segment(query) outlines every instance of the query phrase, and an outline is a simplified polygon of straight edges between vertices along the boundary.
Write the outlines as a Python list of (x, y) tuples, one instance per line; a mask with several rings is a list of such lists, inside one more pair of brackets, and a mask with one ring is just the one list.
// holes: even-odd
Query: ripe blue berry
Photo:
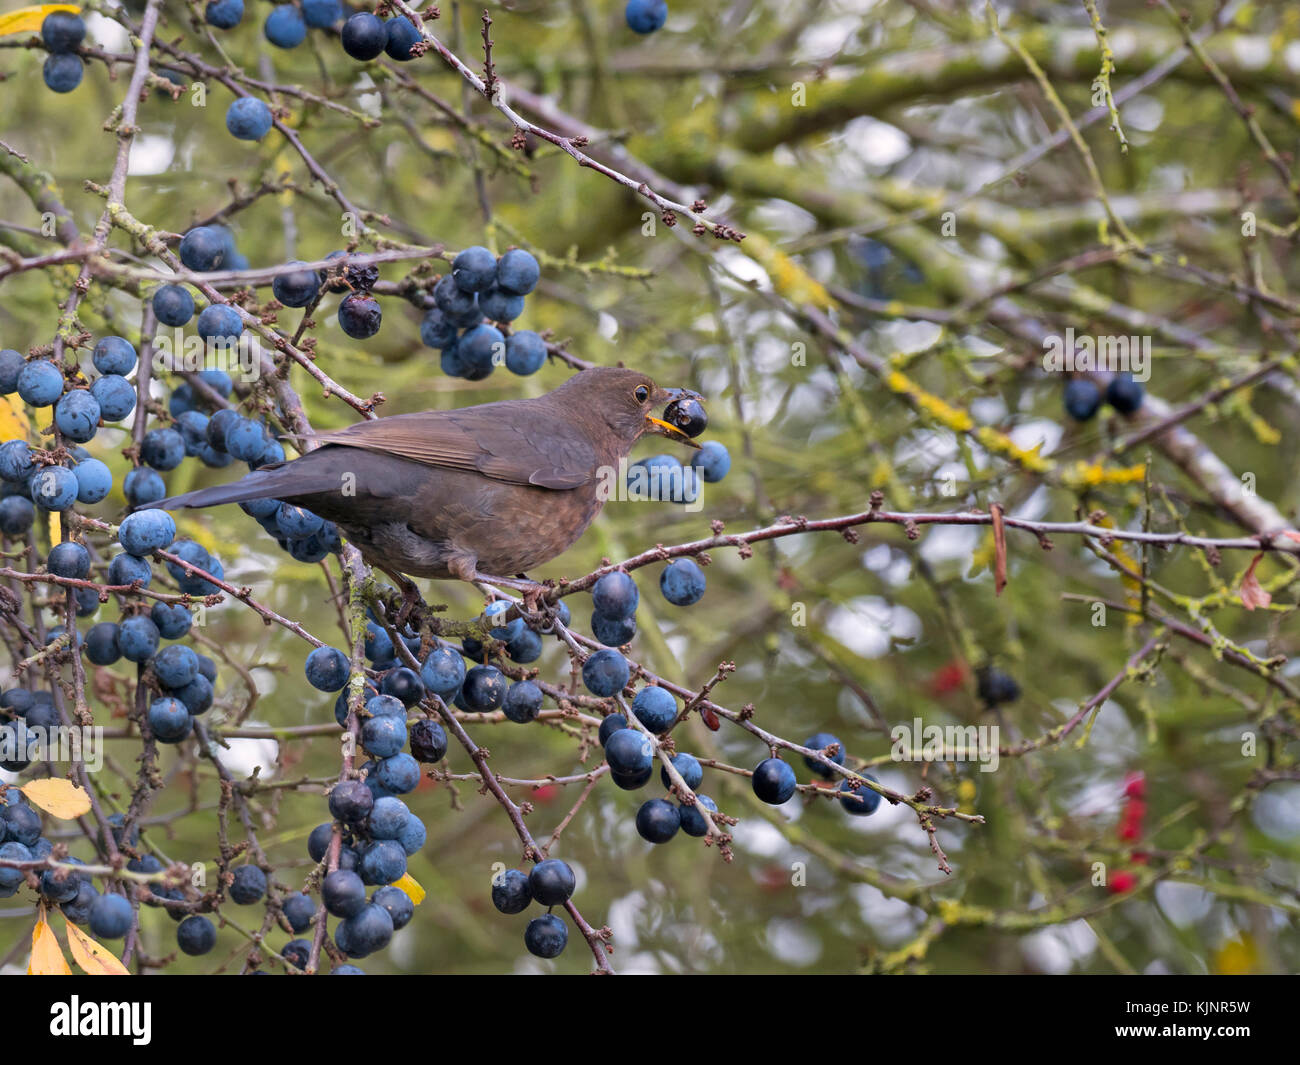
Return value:
[(612, 734), (617, 731), (628, 728), (627, 718), (622, 714), (616, 713), (606, 716), (601, 722), (598, 732), (598, 740), (603, 749)]
[(152, 667), (158, 680), (163, 687), (171, 689), (181, 688), (190, 683), (198, 674), (198, 659), (196, 653), (189, 647), (182, 644), (173, 644), (159, 651), (152, 660)]
[(407, 730), (403, 720), (392, 716), (370, 718), (362, 727), (362, 744), (376, 758), (386, 758), (395, 755), (404, 747), (407, 740)]
[(92, 352), (92, 363), (101, 374), (113, 374), (124, 376), (128, 374), (136, 367), (138, 359), (134, 346), (124, 338), (117, 336), (106, 336), (97, 341)]
[(291, 49), (302, 43), (306, 35), (306, 26), (302, 13), (293, 4), (280, 4), (273, 8), (264, 25), (264, 34), (267, 40), (278, 48)]
[(540, 905), (553, 906), (561, 905), (572, 896), (576, 888), (576, 877), (568, 864), (558, 859), (546, 859), (534, 866), (529, 873), (529, 887), (533, 897)]
[(45, 83), (50, 90), (61, 94), (73, 91), (81, 83), (84, 73), (84, 63), (77, 54), (55, 53), (48, 56), (43, 65), (43, 76)]
[(724, 479), (730, 469), (731, 459), (726, 447), (717, 441), (709, 441), (702, 445), (702, 449), (691, 456), (690, 464), (701, 472), (704, 482), (715, 483)]
[(613, 772), (628, 777), (638, 775), (650, 769), (653, 761), (654, 747), (650, 740), (637, 730), (629, 728), (614, 731), (607, 739), (604, 746), (605, 758)]
[(118, 531), (119, 542), (125, 551), (136, 556), (146, 556), (157, 550), (165, 549), (173, 543), (176, 531), (175, 522), (168, 512), (156, 509), (148, 509), (134, 512), (123, 519)]
[(229, 898), (238, 905), (250, 905), (256, 903), (265, 895), (267, 888), (267, 877), (263, 870), (253, 865), (244, 865), (235, 869), (229, 891)]
[(152, 578), (152, 569), (147, 559), (137, 557), (126, 553), (115, 555), (111, 560), (108, 569), (108, 582), (115, 586), (128, 586), (138, 581), (141, 588), (149, 588)]
[(189, 735), (192, 725), (192, 720), (184, 705), (177, 699), (169, 697), (156, 700), (151, 704), (147, 715), (149, 726), (157, 740), (164, 743), (179, 743)]
[(207, 23), (221, 29), (230, 29), (235, 27), (242, 19), (244, 12), (244, 0), (209, 0), (205, 9), (205, 19)]
[(633, 701), (632, 709), (638, 720), (650, 731), (658, 735), (667, 731), (676, 719), (677, 713), (677, 705), (675, 697), (663, 688), (655, 686), (648, 686), (640, 690)]
[(472, 380), (479, 380), (490, 374), (498, 363), (504, 361), (506, 348), (505, 336), (497, 329), (485, 323), (481, 323), (470, 328), (461, 336), (456, 349), (458, 357), (465, 367), (465, 375)]
[(362, 61), (373, 59), (383, 52), (387, 44), (387, 28), (383, 20), (368, 12), (359, 12), (348, 18), (341, 31), (341, 42), (346, 53), (353, 58)]
[(319, 292), (321, 283), (318, 272), (308, 269), (278, 275), (273, 279), (272, 287), (275, 298), (286, 307), (298, 308), (305, 307), (313, 301)]
[(385, 947), (391, 940), (394, 928), (392, 918), (388, 910), (377, 904), (369, 903), (357, 914), (340, 923), (335, 934), (336, 944), (350, 957), (358, 958), (367, 956)]
[[(867, 816), (875, 812), (881, 801), (881, 793), (849, 779), (845, 778), (841, 782), (838, 789), (840, 805), (851, 814), (858, 816)], [(877, 783), (876, 777), (868, 773), (859, 773), (865, 778)]]
[(448, 318), (440, 308), (434, 307), (427, 311), (421, 323), (420, 334), (422, 342), (430, 348), (446, 348), (455, 342), (457, 334), (457, 326), (452, 322)]
[(565, 948), (568, 936), (567, 927), (561, 919), (553, 914), (545, 914), (530, 921), (526, 929), (524, 939), (525, 945), (529, 952), (538, 957), (549, 959), (559, 956)]
[(158, 473), (145, 467), (140, 467), (127, 473), (123, 481), (123, 490), (128, 503), (133, 507), (139, 507), (163, 499), (166, 495), (166, 487)]
[(372, 899), (373, 904), (380, 906), (388, 912), (392, 920), (394, 930), (399, 930), (409, 923), (414, 914), (414, 904), (410, 897), (400, 888), (393, 886), (385, 886), (376, 891)]
[(635, 613), (639, 600), (639, 592), (633, 579), (627, 573), (616, 571), (603, 575), (592, 588), (593, 605), (598, 612), (612, 619), (627, 619)]
[(18, 376), (26, 362), (22, 354), (14, 349), (0, 349), (0, 395), (8, 395), (16, 391)]
[(452, 275), (448, 273), (435, 286), (433, 294), (436, 305), (457, 328), (467, 328), (482, 320), (482, 314), (478, 308), (476, 295), (462, 290), (457, 284)]
[(1106, 392), (1106, 400), (1120, 414), (1131, 415), (1141, 407), (1144, 396), (1144, 386), (1128, 373), (1116, 373), (1108, 384)]
[(22, 536), (34, 523), (35, 511), (31, 502), (20, 496), (14, 495), (0, 498), (0, 532), (12, 536)]
[(486, 291), (496, 281), (496, 259), (487, 248), (480, 246), (472, 246), (458, 253), (452, 264), (452, 276), (458, 288), (464, 293), (475, 293)]
[(691, 606), (703, 596), (706, 585), (706, 578), (699, 566), (691, 559), (676, 559), (664, 568), (660, 578), (660, 588), (665, 599), (670, 603), (677, 606)]
[(419, 818), (412, 815), (407, 819), (397, 840), (402, 847), (405, 854), (409, 856), (419, 852), (426, 842), (427, 834), (424, 824)]
[(1093, 382), (1085, 378), (1073, 378), (1066, 383), (1064, 391), (1064, 403), (1067, 414), (1076, 421), (1087, 421), (1097, 413), (1102, 401), (1102, 394)]
[(177, 927), (177, 943), (182, 952), (191, 956), (198, 956), (208, 953), (216, 944), (216, 928), (206, 916), (191, 914), (180, 921)]
[(997, 667), (987, 666), (977, 670), (977, 694), (990, 708), (1015, 701), (1020, 696), (1020, 687), (1013, 677)]
[(415, 671), (405, 667), (396, 667), (385, 673), (381, 681), (380, 689), (383, 694), (394, 697), (406, 707), (414, 706), (424, 698), (425, 692), (423, 683)]
[(70, 540), (56, 545), (50, 551), (47, 562), (48, 571), (57, 576), (70, 579), (84, 579), (89, 575), (91, 562), (89, 552), (82, 544)]
[(345, 655), (337, 649), (328, 647), (318, 647), (309, 654), (305, 664), (306, 677), (311, 685), (321, 691), (334, 692), (341, 690), (347, 682), (350, 669), (349, 661)]
[(717, 805), (709, 796), (696, 794), (696, 804), (690, 806), (680, 805), (679, 810), (682, 831), (693, 837), (701, 838), (708, 834), (708, 826), (698, 807), (702, 807), (712, 814), (717, 812)]
[(207, 306), (199, 315), (196, 324), (196, 331), (201, 338), (208, 342), (230, 344), (236, 341), (243, 332), (243, 322), (238, 312), (232, 307), (221, 304)]
[(680, 816), (677, 806), (663, 799), (655, 798), (645, 801), (638, 810), (635, 821), (638, 833), (649, 842), (656, 844), (668, 843), (680, 828)]
[(536, 719), (542, 708), (543, 694), (540, 688), (532, 681), (524, 680), (511, 685), (505, 697), (502, 707), (506, 717), (513, 722), (524, 724)]
[(304, 893), (298, 892), (286, 896), (281, 905), (282, 911), (291, 928), (295, 933), (304, 931), (309, 928), (317, 909), (315, 903)]
[(461, 689), (461, 698), (472, 712), (487, 712), (499, 708), (502, 704), (507, 688), (506, 678), (496, 667), (488, 665), (474, 667), (468, 671)]
[(134, 410), (136, 403), (136, 388), (123, 377), (115, 374), (102, 376), (93, 382), (89, 391), (99, 405), (101, 418), (107, 422), (117, 422), (126, 418)]
[(599, 697), (609, 697), (618, 693), (627, 685), (629, 678), (629, 667), (626, 659), (617, 651), (610, 648), (604, 648), (591, 654), (582, 666), (583, 683), (591, 693)]
[(51, 361), (41, 359), (27, 363), (17, 376), (17, 392), (22, 400), (34, 407), (45, 407), (54, 404), (63, 391), (63, 375), (59, 367)]
[(182, 262), (188, 269), (198, 272), (207, 272), (219, 269), (225, 262), (232, 247), (229, 232), (215, 226), (201, 226), (187, 231), (179, 246), (179, 256)]
[[(393, 796), (383, 796), (376, 799), (367, 822), (367, 829), (371, 838), (377, 840), (398, 840), (412, 815), (404, 802)], [(394, 721), (393, 717), (379, 720)]]
[(537, 372), (545, 362), (547, 355), (546, 344), (539, 334), (531, 330), (520, 330), (515, 332), (507, 339), (505, 357), (507, 368), (516, 375), (527, 376)]
[[(192, 614), (183, 604), (170, 604), (156, 601), (150, 611), (150, 617), (158, 629), (162, 638), (172, 640), (179, 639), (190, 630), (192, 623)], [(196, 674), (197, 672), (197, 654), (196, 657)]]
[[(845, 759), (845, 752), (843, 743), (832, 734), (818, 732), (804, 741), (803, 746), (813, 750), (822, 750), (832, 745), (838, 745), (839, 751), (828, 759), (837, 765), (844, 765)], [(826, 779), (832, 779), (838, 776), (834, 771), (826, 767), (823, 762), (804, 756), (803, 761), (811, 772)]]
[(498, 911), (507, 915), (518, 914), (527, 908), (533, 899), (527, 874), (517, 869), (507, 869), (495, 875), (492, 880), (491, 895), (493, 904)]
[(158, 630), (150, 618), (142, 615), (135, 615), (122, 621), (118, 628), (118, 650), (123, 657), (130, 661), (140, 663), (152, 658), (158, 649), (160, 637)]
[(273, 119), (269, 107), (261, 100), (254, 97), (246, 96), (237, 98), (229, 105), (225, 120), (227, 129), (235, 138), (250, 141), (260, 141), (271, 128)]
[(405, 14), (388, 20), (385, 25), (386, 34), (385, 51), (390, 58), (403, 62), (416, 58), (411, 51), (412, 46), (421, 40), (420, 32)]
[(321, 883), (321, 897), (327, 912), (336, 917), (345, 918), (354, 916), (364, 908), (367, 901), (365, 884), (355, 871), (338, 869), (328, 874)]
[(63, 435), (75, 443), (85, 443), (93, 437), (99, 428), (99, 404), (87, 389), (77, 389), (64, 394), (55, 405), (55, 424)]
[(403, 794), (413, 791), (419, 783), (420, 775), (419, 765), (410, 754), (403, 752), (380, 761), (373, 775), (376, 784), (390, 794)]
[[(677, 753), (671, 760), (672, 764), (687, 786), (693, 791), (699, 787), (703, 779), (703, 769), (698, 760), (692, 755), (685, 752)], [(661, 770), (661, 779), (665, 788), (671, 788), (671, 779), (665, 766)]]
[(637, 632), (635, 618), (611, 619), (597, 612), (592, 615), (591, 627), (593, 635), (597, 641), (608, 647), (621, 647), (630, 642)]
[(625, 10), (625, 19), (628, 27), (638, 34), (647, 35), (660, 29), (666, 22), (668, 11), (666, 0), (628, 0)]
[(331, 791), (329, 797), (329, 808), (332, 815), (338, 820), (346, 824), (357, 825), (364, 823), (373, 808), (374, 798), (370, 791), (363, 782), (356, 780), (347, 780), (339, 783)]
[(510, 249), (497, 261), (495, 279), (497, 286), (505, 292), (519, 296), (526, 296), (535, 289), (540, 277), (540, 267), (536, 258), (530, 253), (522, 249)]
[(41, 25), (41, 38), (51, 53), (68, 53), (78, 48), (84, 39), (86, 30), (84, 20), (79, 14), (65, 11), (55, 11), (46, 16)]
[(797, 782), (793, 769), (780, 759), (768, 758), (759, 764), (754, 771), (752, 781), (753, 791), (760, 800), (771, 805), (780, 805), (788, 801), (795, 791)]
[(406, 871), (406, 853), (399, 843), (393, 840), (379, 840), (368, 846), (362, 854), (359, 872), (364, 883), (377, 886), (390, 884), (402, 877)]
[(318, 28), (327, 28), (332, 26), (342, 17), (343, 11), (341, 0), (303, 0), (301, 5), (305, 22), (309, 27)]
[(61, 511), (69, 509), (77, 500), (78, 482), (73, 471), (61, 466), (46, 466), (35, 472), (30, 482), (30, 493), (32, 502), (50, 511)]
[(525, 309), (524, 297), (508, 293), (495, 286), (479, 294), (479, 308), (487, 319), (499, 322), (509, 322), (519, 317)]
[[(155, 291), (152, 301), (154, 313), (160, 323), (172, 327), (180, 327), (186, 325), (193, 317), (195, 306), (193, 298), (188, 290), (178, 284), (165, 284)], [(242, 10), (242, 0), (232, 0), (240, 4)]]

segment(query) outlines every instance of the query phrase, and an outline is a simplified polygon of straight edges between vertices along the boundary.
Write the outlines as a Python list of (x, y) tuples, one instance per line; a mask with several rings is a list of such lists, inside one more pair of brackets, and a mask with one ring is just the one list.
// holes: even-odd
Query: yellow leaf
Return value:
[(58, 778), (48, 778), (32, 781), (21, 787), (20, 791), (34, 804), (57, 818), (68, 820), (81, 816), (90, 811), (91, 805), (88, 795), (83, 789), (67, 780)]
[(64, 957), (59, 943), (52, 929), (46, 920), (44, 907), (41, 906), (33, 933), (31, 955), (28, 968), (28, 975), (71, 975), (71, 970)]
[(130, 975), (129, 971), (113, 953), (91, 938), (70, 922), (66, 922), (66, 928), (71, 952), (74, 960), (80, 968), (90, 975)]
[(426, 896), (426, 892), (416, 880), (408, 872), (393, 884), (407, 894), (415, 905), (419, 905)]
[(39, 31), (46, 16), (56, 11), (80, 12), (80, 6), (67, 4), (48, 4), (20, 9), (0, 16), (0, 36)]
[(15, 439), (26, 439), (29, 426), (24, 408), (18, 395), (14, 394), (0, 398), (0, 441), (7, 441)]

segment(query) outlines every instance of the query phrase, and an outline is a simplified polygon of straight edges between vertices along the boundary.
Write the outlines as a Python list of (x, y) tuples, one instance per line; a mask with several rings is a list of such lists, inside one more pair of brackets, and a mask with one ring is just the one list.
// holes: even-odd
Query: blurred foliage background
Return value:
[[(319, 30), (292, 53), (270, 47), (260, 30), (268, 5), (250, 1), (242, 26), (211, 39), (188, 6), (167, 0), (161, 38), (269, 82), (307, 87), (380, 124), (281, 96), (308, 149), (355, 202), (392, 220), (379, 231), (415, 244), (527, 246), (543, 260), (543, 282), (518, 325), (551, 332), (578, 357), (626, 364), (710, 397), (710, 437), (732, 450), (733, 470), (694, 514), (669, 504), (612, 503), (578, 546), (534, 576), (575, 576), (653, 545), (701, 538), (715, 518), (737, 532), (791, 513), (821, 518), (863, 510), (874, 488), (890, 510), (988, 509), (1053, 521), (1104, 509), (1118, 526), (1230, 536), (1249, 532), (1201, 476), (1151, 442), (1108, 455), (1133, 426), (1109, 412), (1080, 425), (1063, 417), (1060, 378), (1041, 371), (1041, 336), (1065, 331), (1154, 337), (1150, 395), (1176, 408), (1278, 356), (1278, 371), (1196, 411), (1185, 427), (1292, 523), (1296, 508), (1297, 384), (1293, 332), (1297, 7), (1185, 3), (1191, 29), (1223, 19), (1204, 47), (1282, 157), (1288, 187), (1202, 61), (1190, 56), (1119, 105), (1128, 152), (1103, 118), (1080, 131), (1107, 191), (1104, 201), (1069, 137), (1034, 159), (1023, 155), (1063, 131), (1061, 117), (1022, 58), (991, 35), (983, 4), (850, 0), (672, 0), (665, 30), (636, 39), (612, 0), (444, 4), (430, 30), (480, 70), (479, 14), (492, 12), (495, 65), (530, 118), (590, 126), (592, 153), (673, 197), (685, 189), (749, 236), (738, 245), (663, 225), (647, 202), (537, 140), (512, 151), (510, 125), (436, 58), (357, 65)], [(1202, 647), (1164, 635), (1154, 670), (1125, 683), (1084, 729), (997, 768), (890, 763), (888, 729), (897, 724), (999, 724), (1006, 745), (1042, 736), (1103, 687), (1154, 628), (1111, 611), (1103, 627), (1075, 596), (1141, 598), (1076, 537), (1010, 536), (1009, 588), (994, 598), (992, 540), (985, 529), (865, 527), (856, 545), (833, 533), (761, 543), (750, 560), (715, 550), (705, 600), (686, 611), (657, 594), (658, 567), (643, 569), (634, 656), (664, 676), (696, 688), (725, 660), (738, 666), (714, 696), (792, 741), (830, 730), (892, 787), (985, 816), (985, 826), (937, 823), (953, 872), (943, 876), (914, 814), (898, 806), (858, 820), (822, 800), (762, 807), (743, 776), (709, 771), (702, 789), (739, 820), (733, 863), (685, 836), (653, 849), (632, 825), (641, 798), (602, 780), (552, 851), (579, 871), (578, 905), (591, 923), (613, 928), (616, 970), (648, 972), (1280, 972), (1300, 964), (1300, 812), (1294, 699)], [(142, 106), (126, 201), (135, 217), (174, 233), (233, 204), (227, 220), (252, 267), (320, 257), (343, 244), (340, 213), (278, 133), (250, 146), (223, 129), (228, 91), (209, 83), (204, 107), (155, 89)], [(474, 787), (426, 782), (409, 802), (430, 832), (410, 871), (430, 894), (389, 949), (361, 964), (370, 972), (588, 971), (592, 960), (577, 935), (554, 964), (529, 958), (521, 943), (527, 916), (501, 917), (488, 901), (493, 862), (519, 865), (518, 841), (495, 802)], [(93, 62), (75, 94), (48, 93), (27, 36), (0, 41), (5, 139), (48, 175), (83, 232), (104, 205), (82, 182), (107, 180), (115, 141), (101, 124), (120, 100), (130, 68)], [(447, 379), (418, 337), (418, 308), (390, 295), (381, 334), (361, 344), (339, 331), (330, 299), (316, 316), (318, 365), (358, 396), (383, 391), (386, 414), (541, 394), (572, 372), (554, 360), (533, 378)], [(1294, 557), (1260, 563), (1274, 606), (1247, 614), (1233, 591), (1251, 555), (1128, 548), (1167, 612), (1262, 660), (1296, 651)], [(277, 728), (332, 723), (331, 702), (302, 681), (306, 645), (230, 602), (211, 610), (201, 641), (246, 671), (223, 664), (214, 722), (254, 705), (245, 725)], [(228, 579), (342, 647), (324, 568), (293, 563), (234, 507), (177, 521), (223, 560)], [(1084, 4), (1000, 3), (1001, 30), (1025, 49), (1076, 121), (1096, 106), (1101, 54)], [(146, 819), (146, 841), (169, 860), (212, 861), (216, 776), (167, 750), (168, 782)], [(600, 753), (551, 727), (472, 725), (498, 773), (530, 779), (596, 767)], [(293, 890), (309, 870), (305, 834), (327, 816), (319, 783), (256, 794), (259, 836)], [(1179, 50), (1183, 36), (1161, 7), (1118, 1), (1100, 8), (1116, 56), (1115, 93)], [(64, 267), (16, 274), (0, 284), (0, 341), (23, 350), (49, 342), (71, 274)], [(229, 739), (229, 766), (278, 783), (336, 775), (336, 742)], [(89, 331), (139, 337), (139, 295), (95, 285), (80, 316)], [(39, 215), (17, 181), (0, 181), (0, 241), (24, 256), (39, 248)], [(767, 753), (738, 728), (710, 733), (692, 716), (677, 747), (750, 768)], [(977, 700), (972, 671), (990, 661), (1013, 674), (1024, 693), (995, 719)], [(119, 739), (97, 783), (111, 803), (128, 799), (139, 743)], [(1148, 810), (1141, 840), (1118, 840), (1125, 774), (1145, 774)], [(295, 369), (292, 378), (317, 429), (345, 424), (356, 416)], [(227, 928), (209, 958), (178, 960), (167, 972), (240, 971), (246, 941)], [(546, 839), (580, 791), (571, 785), (532, 796), (531, 831)], [(17, 897), (0, 910), (0, 948), (21, 965), (32, 910)], [(471, 588), (435, 583), (425, 597), (468, 619), (482, 606)], [(89, 17), (91, 37), (104, 53), (127, 55), (126, 33), (104, 16)], [(146, 954), (173, 950), (171, 920), (142, 910)], [(230, 477), (189, 462), (167, 477), (172, 494)], [(1116, 895), (1094, 881), (1095, 863), (1139, 874), (1135, 890)], [(102, 431), (90, 449), (121, 472), (125, 433)], [(538, 667), (556, 683), (568, 677), (562, 650), (550, 640)], [(253, 929), (261, 912), (225, 905), (229, 919)], [(119, 489), (93, 512), (114, 519), (125, 505)], [(579, 628), (589, 622), (589, 598), (571, 600)], [(1107, 474), (1150, 460), (1145, 479)], [(1135, 237), (1122, 245), (1106, 205)], [(1243, 236), (1242, 211), (1262, 222)]]

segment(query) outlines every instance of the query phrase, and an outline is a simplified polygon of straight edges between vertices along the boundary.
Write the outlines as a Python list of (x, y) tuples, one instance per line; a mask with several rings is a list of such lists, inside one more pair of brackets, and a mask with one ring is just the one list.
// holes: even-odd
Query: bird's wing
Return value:
[(429, 466), (475, 471), (495, 480), (558, 490), (572, 489), (591, 482), (597, 475), (598, 456), (586, 436), (555, 413), (520, 401), (506, 401), (466, 409), (399, 415), (358, 423), (317, 437), (323, 443), (350, 446), (409, 459)]

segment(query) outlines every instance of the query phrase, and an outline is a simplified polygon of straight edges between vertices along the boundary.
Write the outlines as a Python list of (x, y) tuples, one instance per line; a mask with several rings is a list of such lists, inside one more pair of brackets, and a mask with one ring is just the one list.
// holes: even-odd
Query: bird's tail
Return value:
[(168, 510), (196, 508), (261, 499), (286, 499), (339, 488), (339, 476), (330, 463), (322, 464), (306, 461), (310, 456), (261, 468), (232, 483), (201, 489), (147, 504), (147, 507)]

